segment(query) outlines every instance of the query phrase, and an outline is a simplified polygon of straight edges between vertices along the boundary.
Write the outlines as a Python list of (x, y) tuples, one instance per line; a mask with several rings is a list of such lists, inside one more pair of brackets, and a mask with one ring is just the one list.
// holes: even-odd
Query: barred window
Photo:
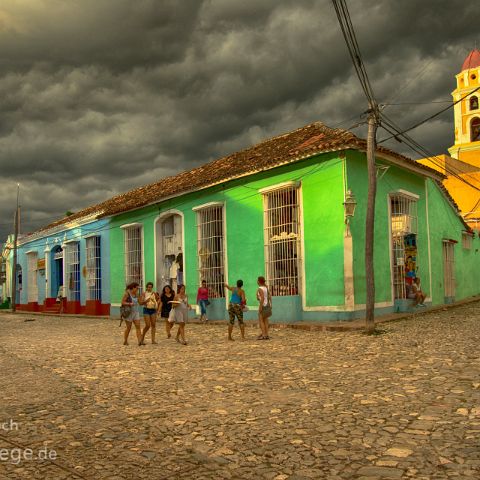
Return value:
[(124, 228), (124, 243), (125, 265), (125, 281), (126, 285), (136, 281), (139, 285), (141, 290), (143, 286), (143, 263), (142, 240), (142, 230), (141, 226), (132, 226)]
[(391, 195), (391, 208), (392, 230), (392, 235), (401, 236), (409, 234), (417, 234), (417, 203), (416, 199), (410, 198), (403, 195)]
[(101, 300), (101, 236), (94, 236), (86, 238), (86, 273), (87, 295), (88, 300)]
[[(38, 291), (37, 270), (37, 266), (38, 252), (31, 252), (27, 254), (27, 261), (28, 283), (28, 295), (27, 293), (28, 302), (38, 302)], [(19, 300), (17, 297), (17, 301), (19, 304)]]
[(223, 206), (215, 205), (217, 206), (207, 207), (197, 211), (198, 273), (199, 285), (201, 285), (202, 279), (206, 281), (209, 292), (211, 298), (225, 297), (224, 287), (225, 279), (224, 264), (224, 229)]
[(472, 243), (473, 235), (467, 232), (462, 232), (462, 248), (470, 250), (472, 247)]
[(70, 301), (80, 301), (80, 246), (79, 242), (74, 242), (66, 244), (66, 271), (67, 293), (67, 299)]
[(390, 196), (391, 227), (392, 237), (393, 271), (393, 277), (394, 297), (397, 299), (404, 299), (408, 297), (410, 287), (416, 275), (418, 267), (417, 258), (417, 200), (408, 196), (399, 194)]
[(297, 295), (299, 291), (300, 230), (299, 187), (293, 186), (264, 193), (264, 216), (265, 260), (266, 280), (273, 296)]

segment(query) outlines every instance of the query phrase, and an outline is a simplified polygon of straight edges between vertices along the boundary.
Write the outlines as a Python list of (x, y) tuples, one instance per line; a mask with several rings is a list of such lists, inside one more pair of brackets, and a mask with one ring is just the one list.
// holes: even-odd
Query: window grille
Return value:
[[(397, 299), (406, 299), (409, 293), (408, 288), (418, 267), (417, 262), (416, 244), (417, 226), (417, 200), (403, 195), (391, 195), (390, 198), (393, 265), (393, 277), (394, 297)], [(412, 268), (414, 269), (413, 274), (408, 276)]]
[(132, 226), (124, 229), (124, 242), (125, 264), (125, 281), (126, 285), (135, 282), (139, 284), (139, 289), (142, 290), (143, 286), (143, 263), (142, 240), (142, 228), (139, 226)]
[(462, 234), (462, 248), (470, 250), (472, 247), (472, 238), (473, 238), (471, 234), (464, 232)]
[(90, 300), (101, 300), (101, 236), (94, 236), (86, 238), (86, 272), (87, 298)]
[(201, 285), (202, 279), (206, 281), (210, 297), (214, 298), (225, 297), (224, 282), (225, 284), (224, 259), (224, 239), (223, 206), (212, 206), (197, 211), (197, 221), (198, 263), (198, 269), (199, 285)]
[(80, 301), (80, 246), (79, 242), (67, 243), (66, 250), (66, 268), (67, 298), (70, 301)]
[(265, 269), (267, 283), (273, 296), (298, 295), (299, 291), (300, 232), (299, 188), (291, 186), (272, 191), (264, 194)]
[(38, 253), (36, 252), (27, 253), (28, 284), (28, 293), (27, 297), (29, 302), (38, 302), (38, 290), (37, 267)]

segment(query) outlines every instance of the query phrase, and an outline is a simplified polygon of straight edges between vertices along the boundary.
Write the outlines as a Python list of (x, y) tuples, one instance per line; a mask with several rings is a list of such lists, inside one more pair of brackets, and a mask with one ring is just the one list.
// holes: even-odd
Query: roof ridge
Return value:
[[(114, 215), (146, 206), (170, 198), (200, 190), (246, 176), (251, 175), (326, 152), (348, 149), (366, 150), (366, 140), (359, 137), (349, 130), (328, 127), (319, 120), (293, 130), (263, 140), (253, 145), (176, 174), (163, 177), (154, 182), (136, 187), (125, 192), (119, 193), (97, 204), (84, 208), (72, 216), (63, 218), (31, 233), (36, 233), (60, 226), (76, 219), (98, 212), (96, 219)], [(377, 145), (376, 152), (387, 153), (408, 164), (417, 164), (412, 159), (383, 147)], [(427, 172), (433, 172), (441, 178), (441, 173), (420, 164), (420, 168)]]

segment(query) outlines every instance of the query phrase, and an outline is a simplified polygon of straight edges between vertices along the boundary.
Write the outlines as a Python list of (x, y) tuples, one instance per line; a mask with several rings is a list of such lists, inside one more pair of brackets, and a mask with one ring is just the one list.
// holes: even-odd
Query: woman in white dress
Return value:
[(174, 301), (172, 310), (171, 315), (174, 322), (178, 324), (178, 328), (176, 336), (176, 341), (184, 345), (188, 345), (185, 338), (185, 325), (188, 320), (188, 310), (190, 309), (190, 305), (188, 303), (188, 298), (186, 294), (186, 290), (185, 285), (179, 285), (177, 291)]

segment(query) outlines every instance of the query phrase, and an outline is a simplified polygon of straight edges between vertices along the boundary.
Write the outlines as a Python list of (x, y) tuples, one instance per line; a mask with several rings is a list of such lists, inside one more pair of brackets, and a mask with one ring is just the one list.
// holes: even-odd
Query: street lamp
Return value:
[(344, 203), (343, 201), (345, 219), (345, 223), (347, 226), (347, 234), (348, 236), (350, 232), (349, 229), (349, 224), (350, 220), (354, 215), (357, 203), (354, 195), (350, 189), (349, 189), (346, 194)]

